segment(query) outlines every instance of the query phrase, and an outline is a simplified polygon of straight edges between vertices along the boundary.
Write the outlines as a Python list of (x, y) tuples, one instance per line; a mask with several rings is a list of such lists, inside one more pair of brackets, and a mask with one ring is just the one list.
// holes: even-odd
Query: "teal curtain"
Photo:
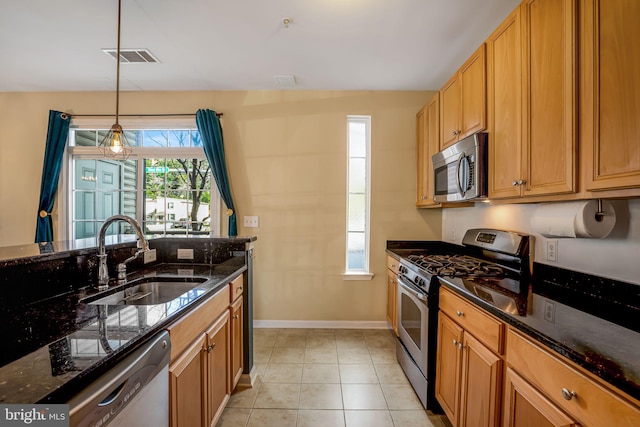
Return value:
[(202, 139), (202, 143), (207, 159), (209, 163), (220, 194), (224, 202), (228, 209), (229, 217), (229, 236), (233, 237), (237, 236), (237, 228), (236, 213), (230, 189), (229, 177), (227, 172), (222, 131), (219, 119), (215, 111), (207, 109), (199, 109), (196, 114), (196, 123)]
[(35, 240), (36, 243), (53, 241), (53, 230), (51, 216), (50, 214), (53, 208), (58, 185), (58, 181), (62, 165), (62, 161), (67, 139), (71, 117), (67, 114), (58, 111), (50, 110), (45, 151), (42, 174)]

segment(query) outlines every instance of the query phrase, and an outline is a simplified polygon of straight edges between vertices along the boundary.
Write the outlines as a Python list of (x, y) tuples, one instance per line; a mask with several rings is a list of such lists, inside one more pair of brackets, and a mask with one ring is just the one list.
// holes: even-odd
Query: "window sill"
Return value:
[(344, 273), (343, 272), (342, 277), (344, 281), (369, 281), (373, 279), (374, 275), (373, 273), (357, 272), (359, 273)]

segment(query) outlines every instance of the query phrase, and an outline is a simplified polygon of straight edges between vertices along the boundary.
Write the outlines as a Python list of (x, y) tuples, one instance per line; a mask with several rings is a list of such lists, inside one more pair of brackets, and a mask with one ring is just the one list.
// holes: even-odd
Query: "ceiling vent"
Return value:
[(276, 84), (282, 87), (293, 87), (297, 84), (295, 76), (291, 75), (283, 75), (281, 76), (274, 76), (274, 81), (275, 79)]
[[(120, 60), (122, 64), (131, 63), (155, 63), (159, 62), (155, 56), (150, 52), (146, 49), (120, 49)], [(116, 59), (117, 55), (117, 49), (102, 49), (102, 51), (106, 53), (112, 57), (112, 58)]]

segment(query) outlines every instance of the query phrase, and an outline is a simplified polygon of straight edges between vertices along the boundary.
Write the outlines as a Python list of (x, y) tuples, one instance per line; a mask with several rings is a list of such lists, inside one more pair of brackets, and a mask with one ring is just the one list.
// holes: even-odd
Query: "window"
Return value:
[[(160, 235), (219, 234), (219, 223), (220, 199), (216, 187), (212, 185), (211, 171), (200, 142), (200, 136), (192, 119), (189, 125), (175, 126), (155, 123), (138, 128), (131, 124), (123, 125), (128, 140), (133, 149), (131, 156), (123, 161), (102, 158), (96, 147), (107, 132), (106, 128), (88, 124), (76, 124), (75, 119), (70, 131), (68, 168), (65, 179), (68, 190), (66, 232), (68, 239), (77, 239), (95, 237), (104, 220), (115, 214), (123, 214), (136, 218), (143, 227), (147, 235)], [(133, 234), (133, 230), (128, 223), (119, 222), (109, 227), (108, 234)]]
[(370, 201), (370, 138), (371, 116), (347, 116), (348, 127), (347, 132), (348, 154), (347, 193), (346, 260), (345, 279), (371, 279), (373, 275), (369, 271), (369, 223)]

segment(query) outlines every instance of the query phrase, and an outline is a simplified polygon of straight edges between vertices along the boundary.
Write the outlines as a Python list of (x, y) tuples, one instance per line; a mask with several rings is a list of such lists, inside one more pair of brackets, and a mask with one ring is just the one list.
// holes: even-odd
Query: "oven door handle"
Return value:
[(427, 297), (424, 293), (416, 291), (414, 288), (404, 282), (401, 276), (398, 277), (398, 282), (402, 287), (402, 288), (415, 297), (420, 300), (426, 303), (427, 299)]

